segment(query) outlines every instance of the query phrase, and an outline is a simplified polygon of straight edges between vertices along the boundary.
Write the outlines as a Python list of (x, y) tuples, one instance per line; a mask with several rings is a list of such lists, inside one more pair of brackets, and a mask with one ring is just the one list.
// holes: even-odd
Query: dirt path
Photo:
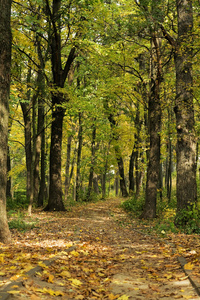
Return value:
[[(119, 207), (120, 200), (112, 199), (104, 202), (90, 203), (84, 206), (74, 207), (71, 212), (59, 213), (37, 213), (33, 216), (38, 218), (37, 228), (22, 234), (12, 233), (15, 242), (12, 248), (1, 245), (0, 260), (1, 265), (0, 276), (0, 299), (13, 299), (29, 299), (33, 300), (46, 299), (75, 299), (79, 300), (88, 299), (105, 299), (112, 300), (117, 299), (121, 300), (132, 299), (137, 300), (150, 299), (154, 300), (159, 299), (200, 299), (191, 285), (187, 277), (181, 268), (176, 256), (172, 254), (171, 247), (148, 236), (135, 231), (124, 222), (127, 217)], [(47, 260), (47, 265), (41, 263)], [(38, 265), (37, 269), (32, 269)]]

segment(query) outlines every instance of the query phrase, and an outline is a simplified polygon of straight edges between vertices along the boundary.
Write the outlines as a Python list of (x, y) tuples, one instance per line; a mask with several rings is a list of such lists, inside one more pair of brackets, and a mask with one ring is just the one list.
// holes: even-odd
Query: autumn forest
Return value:
[(7, 184), (6, 195), (8, 206), (24, 202), (30, 216), (33, 208), (44, 208), (44, 211), (65, 211), (71, 203), (92, 201), (118, 195), (125, 199), (125, 208), (140, 202), (140, 219), (153, 219), (159, 214), (157, 207), (161, 202), (167, 205), (173, 202), (176, 213), (174, 222), (178, 228), (195, 222), (194, 231), (198, 229), (198, 194), (199, 94), (199, 28), (200, 14), (198, 1), (128, 0), (89, 1), (33, 0), (12, 1), (11, 14), (12, 49), (8, 129), (7, 166)]

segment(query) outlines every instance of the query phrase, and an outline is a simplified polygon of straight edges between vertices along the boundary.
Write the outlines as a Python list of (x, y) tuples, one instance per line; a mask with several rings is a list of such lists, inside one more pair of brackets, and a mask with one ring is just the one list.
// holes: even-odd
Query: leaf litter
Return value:
[[(188, 278), (182, 270), (177, 260), (177, 255), (181, 253), (189, 259), (187, 267), (198, 276), (199, 256), (197, 242), (191, 235), (186, 241), (186, 236), (178, 235), (169, 237), (177, 246), (177, 251), (174, 255), (170, 246), (145, 234), (145, 228), (140, 228), (141, 233), (133, 230), (134, 224), (119, 206), (122, 200), (116, 198), (105, 201), (74, 206), (73, 211), (51, 213), (35, 211), (33, 217), (39, 220), (36, 228), (26, 232), (19, 232), (12, 229), (13, 244), (8, 246), (0, 244), (0, 293), (9, 283), (13, 284), (9, 290), (12, 299), (29, 299), (33, 300), (44, 299), (75, 299), (79, 300), (88, 299), (128, 300), (153, 299), (200, 299), (190, 284)], [(26, 273), (37, 266), (41, 269), (30, 276)], [(44, 262), (53, 260), (49, 265)], [(22, 282), (21, 286), (15, 283)], [(70, 248), (74, 244), (74, 249)]]

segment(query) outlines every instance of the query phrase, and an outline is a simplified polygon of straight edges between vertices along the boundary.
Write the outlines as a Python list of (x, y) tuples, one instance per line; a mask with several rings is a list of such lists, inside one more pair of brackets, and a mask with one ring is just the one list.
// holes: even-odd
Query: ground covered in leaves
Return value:
[(20, 232), (14, 229), (12, 230), (13, 244), (9, 245), (0, 244), (0, 297), (9, 285), (10, 299), (29, 299), (33, 300), (46, 299), (94, 299), (123, 300), (132, 299), (136, 300), (145, 299), (200, 299), (179, 264), (177, 258), (180, 254), (188, 260), (188, 268), (196, 279), (200, 278), (200, 253), (198, 236), (174, 235), (154, 237), (146, 232), (146, 228), (134, 220), (130, 220), (128, 216), (120, 207), (121, 199), (110, 199), (110, 200), (74, 206), (70, 211), (49, 213), (40, 211), (34, 212), (31, 218), (27, 216), (23, 221), (30, 222), (36, 221), (36, 226), (28, 231)]

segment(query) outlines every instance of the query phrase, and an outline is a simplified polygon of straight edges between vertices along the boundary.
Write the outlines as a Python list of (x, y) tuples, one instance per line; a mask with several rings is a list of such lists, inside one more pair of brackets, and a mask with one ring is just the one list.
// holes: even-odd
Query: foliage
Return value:
[(167, 199), (164, 190), (163, 196), (163, 200), (157, 203), (157, 212), (158, 214), (156, 220), (148, 220), (146, 221), (139, 218), (142, 212), (144, 204), (144, 196), (137, 199), (134, 197), (132, 197), (122, 203), (121, 205), (124, 210), (130, 213), (133, 219), (137, 218), (136, 219), (139, 224), (144, 224), (148, 225), (150, 231), (161, 235), (169, 233), (175, 233), (182, 232), (187, 234), (198, 233), (200, 232), (200, 218), (198, 206), (194, 206), (193, 209), (183, 210), (177, 213), (176, 212), (176, 199), (175, 190), (173, 189), (172, 197), (170, 203)]
[(13, 211), (9, 211), (9, 215), (8, 213), (9, 219), (8, 224), (10, 229), (15, 229), (19, 231), (25, 231), (30, 230), (34, 228), (35, 228), (37, 221), (29, 219), (29, 220), (24, 221), (25, 217), (25, 214), (21, 211), (16, 211), (18, 212)]
[(135, 216), (139, 217), (143, 210), (144, 205), (145, 201), (144, 199), (144, 195), (139, 195), (141, 196), (137, 198), (134, 196), (123, 202), (122, 203), (121, 205), (124, 210), (128, 212), (129, 212)]
[(7, 198), (7, 210), (10, 211), (22, 209), (27, 209), (28, 205), (28, 203), (26, 197), (26, 192), (27, 191), (18, 189), (14, 194), (14, 198)]
[(177, 212), (175, 220), (175, 223), (176, 225), (179, 229), (187, 234), (197, 233), (198, 235), (200, 232), (200, 212), (197, 206), (194, 204), (191, 210), (191, 207), (188, 207), (188, 209), (183, 209)]

